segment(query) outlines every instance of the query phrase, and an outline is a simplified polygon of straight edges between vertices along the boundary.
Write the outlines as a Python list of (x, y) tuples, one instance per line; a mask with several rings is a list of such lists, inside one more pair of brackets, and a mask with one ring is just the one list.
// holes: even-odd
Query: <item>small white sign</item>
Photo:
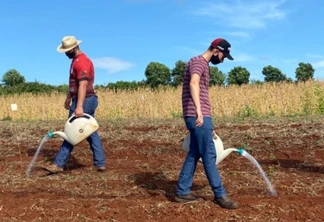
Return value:
[(17, 108), (17, 104), (11, 104), (11, 110), (13, 111), (17, 111), (18, 107)]

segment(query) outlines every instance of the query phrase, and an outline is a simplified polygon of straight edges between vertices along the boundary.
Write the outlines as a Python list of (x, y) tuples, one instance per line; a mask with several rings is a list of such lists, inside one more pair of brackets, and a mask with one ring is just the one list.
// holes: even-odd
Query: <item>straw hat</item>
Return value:
[(66, 36), (62, 39), (62, 43), (57, 47), (57, 51), (60, 52), (66, 52), (70, 50), (79, 45), (82, 41), (80, 40), (75, 40), (77, 39), (73, 36)]

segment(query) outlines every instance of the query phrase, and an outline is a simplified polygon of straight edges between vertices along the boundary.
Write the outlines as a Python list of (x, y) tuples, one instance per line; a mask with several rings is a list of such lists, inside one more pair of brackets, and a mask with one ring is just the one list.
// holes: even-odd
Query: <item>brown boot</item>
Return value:
[(226, 196), (222, 197), (216, 198), (214, 200), (214, 203), (218, 204), (220, 207), (228, 209), (234, 209), (238, 208), (238, 204), (230, 199)]
[(50, 172), (51, 173), (55, 174), (63, 171), (63, 168), (56, 166), (58, 165), (52, 164), (50, 165), (42, 168)]
[(105, 166), (98, 166), (100, 167), (95, 167), (95, 169), (99, 172), (105, 172), (107, 170)]
[(202, 201), (203, 199), (203, 198), (195, 196), (196, 195), (190, 194), (184, 195), (180, 195), (176, 194), (175, 197), (175, 201), (181, 203), (189, 202), (198, 201)]

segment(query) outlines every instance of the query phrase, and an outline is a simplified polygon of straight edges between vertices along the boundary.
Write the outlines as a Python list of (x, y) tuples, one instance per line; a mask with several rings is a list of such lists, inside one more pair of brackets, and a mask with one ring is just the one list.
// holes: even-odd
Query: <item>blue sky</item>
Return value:
[(232, 44), (231, 51), (234, 61), (225, 60), (224, 64), (219, 64), (218, 68), (226, 73), (236, 66), (246, 67), (251, 74), (249, 79), (263, 80), (262, 70), (264, 66), (271, 65), (278, 68), (289, 77), (295, 79), (295, 70), (299, 62), (311, 63), (315, 69), (314, 78), (319, 79), (324, 79), (324, 49), (323, 45), (324, 29), (324, 17), (323, 0), (183, 0), (104, 0), (82, 1), (71, 0), (67, 1), (59, 0), (52, 1), (36, 0), (11, 0), (1, 2), (0, 13), (1, 36), (0, 72), (1, 76), (10, 69), (15, 68), (25, 77), (26, 81), (36, 81), (54, 85), (67, 84), (70, 61), (64, 54), (57, 53), (56, 49), (65, 35), (73, 35), (83, 41), (79, 47), (93, 60), (96, 70), (95, 84), (105, 84), (118, 81), (140, 81), (146, 78), (144, 73), (147, 65), (151, 62), (160, 62), (172, 69), (176, 61), (181, 60), (187, 61), (191, 57), (203, 53), (208, 47), (211, 41), (219, 37), (225, 38)]

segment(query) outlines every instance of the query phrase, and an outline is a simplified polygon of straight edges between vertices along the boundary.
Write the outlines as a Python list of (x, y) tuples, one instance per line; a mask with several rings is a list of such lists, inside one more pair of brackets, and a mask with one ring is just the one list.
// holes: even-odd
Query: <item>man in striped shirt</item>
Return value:
[(182, 97), (183, 116), (187, 128), (190, 132), (190, 149), (184, 162), (179, 176), (177, 192), (175, 197), (175, 201), (180, 202), (185, 202), (202, 200), (189, 192), (193, 182), (193, 178), (199, 158), (202, 158), (202, 160), (207, 178), (214, 194), (214, 202), (223, 208), (234, 209), (238, 207), (238, 204), (228, 198), (216, 165), (216, 152), (213, 140), (213, 127), (211, 115), (211, 107), (209, 99), (208, 89), (210, 76), (209, 71), (209, 61), (214, 65), (224, 62), (225, 57), (233, 61), (233, 57), (229, 54), (231, 45), (225, 39), (219, 38), (213, 41), (207, 50), (201, 55), (191, 58), (187, 64), (184, 75), (184, 80), (183, 84)]

